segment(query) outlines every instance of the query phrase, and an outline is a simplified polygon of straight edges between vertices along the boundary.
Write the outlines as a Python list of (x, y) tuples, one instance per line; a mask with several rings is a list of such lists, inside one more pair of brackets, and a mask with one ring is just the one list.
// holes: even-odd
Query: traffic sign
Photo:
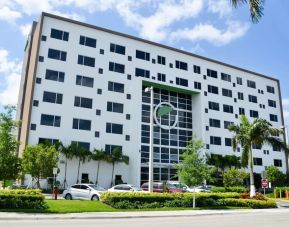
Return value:
[(262, 188), (267, 188), (268, 186), (268, 181), (265, 179), (263, 179), (261, 184), (262, 186)]

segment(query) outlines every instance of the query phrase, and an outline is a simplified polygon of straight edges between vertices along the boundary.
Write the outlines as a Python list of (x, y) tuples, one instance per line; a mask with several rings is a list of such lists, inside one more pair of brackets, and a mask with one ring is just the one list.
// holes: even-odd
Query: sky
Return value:
[(248, 5), (244, 5), (236, 9), (232, 8), (229, 0), (0, 0), (0, 110), (5, 105), (9, 104), (16, 105), (17, 101), (25, 43), (33, 20), (38, 21), (42, 11), (48, 12), (142, 38), (188, 51), (200, 55), (280, 79), (283, 106), (286, 123), (289, 127), (289, 16), (288, 12), (289, 6), (289, 0), (269, 0), (265, 1), (264, 15), (258, 24), (252, 24), (249, 13)]

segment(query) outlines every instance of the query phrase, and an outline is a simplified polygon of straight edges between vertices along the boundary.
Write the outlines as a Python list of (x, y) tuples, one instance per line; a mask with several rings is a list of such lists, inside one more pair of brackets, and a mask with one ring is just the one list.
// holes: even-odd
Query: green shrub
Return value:
[(226, 206), (242, 207), (246, 207), (256, 209), (274, 208), (277, 208), (277, 205), (275, 201), (271, 199), (265, 200), (244, 199), (239, 199), (227, 198), (225, 199), (223, 199), (223, 204)]
[(219, 193), (229, 192), (233, 192), (242, 193), (247, 191), (247, 188), (245, 187), (239, 186), (235, 186), (233, 187), (212, 187), (212, 192)]
[(0, 190), (0, 209), (45, 209), (46, 205), (44, 200), (44, 196), (42, 195), (40, 190)]
[[(265, 196), (261, 193), (257, 192), (255, 196), (254, 195), (253, 199), (258, 200), (267, 200), (267, 197)], [(250, 199), (250, 193), (248, 192), (244, 192), (246, 193), (241, 193), (240, 196), (241, 199)]]

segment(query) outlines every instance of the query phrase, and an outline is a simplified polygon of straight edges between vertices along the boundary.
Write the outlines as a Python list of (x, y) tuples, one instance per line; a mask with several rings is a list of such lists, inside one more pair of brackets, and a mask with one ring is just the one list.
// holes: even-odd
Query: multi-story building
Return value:
[[(59, 140), (68, 145), (73, 141), (90, 150), (102, 148), (109, 152), (116, 147), (120, 147), (125, 155), (130, 157), (129, 165), (117, 164), (115, 174), (121, 176), (123, 181), (138, 185), (148, 180), (150, 101), (150, 93), (145, 92), (145, 87), (154, 86), (154, 104), (166, 106), (167, 114), (160, 117), (157, 112), (154, 127), (154, 180), (168, 180), (176, 175), (175, 164), (180, 161), (180, 154), (194, 133), (206, 143), (204, 152), (223, 155), (230, 154), (240, 155), (240, 147), (235, 154), (232, 149), (232, 134), (226, 129), (230, 123), (238, 123), (240, 114), (245, 114), (252, 120), (258, 117), (266, 119), (275, 127), (281, 127), (283, 123), (280, 88), (278, 80), (267, 76), (160, 44), (91, 25), (49, 14), (43, 13), (39, 22), (34, 22), (26, 47), (18, 106), (18, 118), (23, 122), (19, 132), (20, 146), (20, 155), (25, 145), (38, 143), (47, 140), (53, 143)], [(284, 153), (270, 146), (256, 147), (253, 151), (255, 172), (261, 173), (267, 165), (275, 165), (285, 172), (286, 167)], [(93, 160), (80, 165), (80, 178), (95, 181), (97, 165)], [(102, 161), (99, 176), (99, 183), (104, 186), (110, 186), (112, 166)], [(77, 159), (68, 160), (68, 184), (75, 183), (77, 178)], [(64, 181), (64, 157), (60, 157), (60, 169), (59, 180)]]

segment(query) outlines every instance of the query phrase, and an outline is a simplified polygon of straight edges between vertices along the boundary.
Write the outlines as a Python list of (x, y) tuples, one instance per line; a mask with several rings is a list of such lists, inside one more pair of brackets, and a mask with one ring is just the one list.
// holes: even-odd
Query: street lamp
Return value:
[(151, 87), (149, 87), (145, 88), (145, 92), (150, 92), (150, 134), (149, 151), (149, 173), (148, 190), (149, 192), (153, 192), (153, 155), (153, 142), (154, 124), (153, 116), (154, 112), (153, 110), (154, 106), (154, 93), (152, 85)]

